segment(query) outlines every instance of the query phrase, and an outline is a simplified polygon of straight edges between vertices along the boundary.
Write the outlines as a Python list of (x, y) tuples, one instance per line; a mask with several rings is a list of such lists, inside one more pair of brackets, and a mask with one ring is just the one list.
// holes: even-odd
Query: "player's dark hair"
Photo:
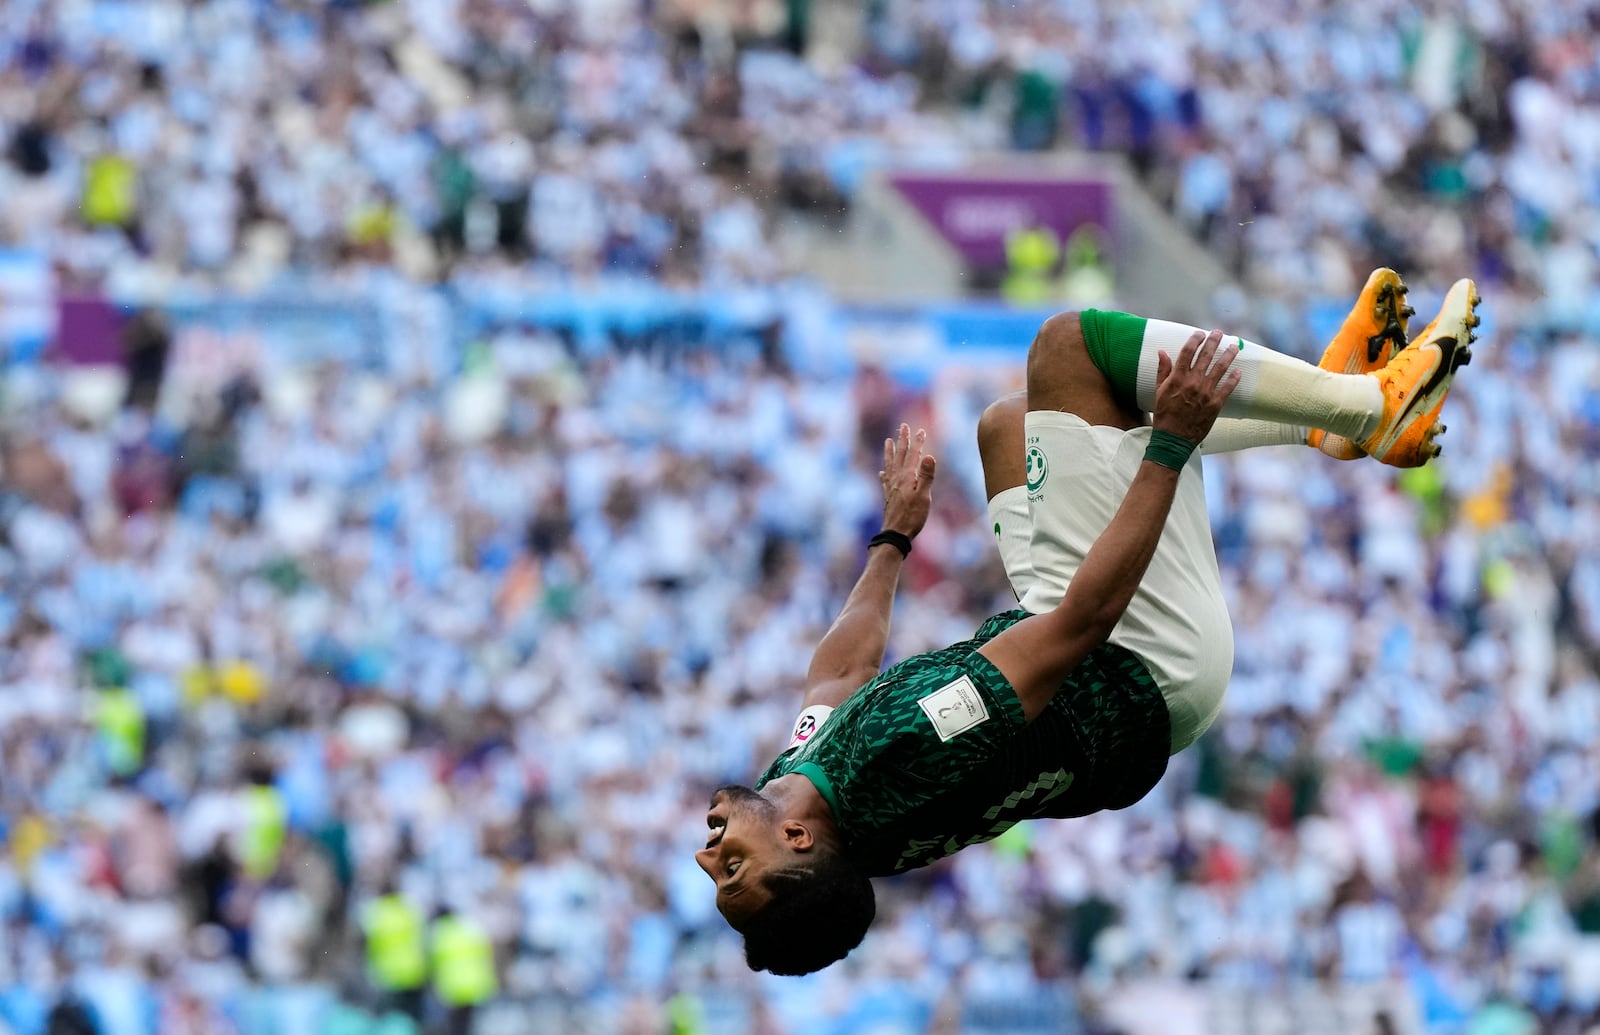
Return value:
[(767, 874), (762, 881), (772, 896), (768, 904), (741, 924), (747, 964), (753, 970), (794, 977), (818, 971), (841, 959), (862, 941), (876, 914), (875, 897), (871, 881), (837, 851), (818, 844), (806, 867), (790, 867)]

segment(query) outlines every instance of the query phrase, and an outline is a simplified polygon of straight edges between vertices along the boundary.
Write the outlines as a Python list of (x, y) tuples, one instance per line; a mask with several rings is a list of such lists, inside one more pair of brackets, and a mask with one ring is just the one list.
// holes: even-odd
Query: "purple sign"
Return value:
[(963, 174), (903, 174), (891, 176), (890, 182), (971, 265), (981, 268), (997, 268), (1006, 265), (1005, 240), (1012, 231), (1043, 226), (1051, 230), (1064, 242), (1079, 227), (1087, 224), (1099, 227), (1109, 239), (1114, 214), (1111, 184), (1095, 179)]
[(96, 364), (119, 365), (123, 363), (123, 336), (124, 318), (112, 302), (98, 296), (65, 296), (59, 297), (55, 357), (70, 364)]

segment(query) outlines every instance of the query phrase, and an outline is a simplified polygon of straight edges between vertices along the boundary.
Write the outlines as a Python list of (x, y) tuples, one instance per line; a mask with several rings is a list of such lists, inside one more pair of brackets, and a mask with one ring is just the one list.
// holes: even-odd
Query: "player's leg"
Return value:
[(978, 419), (977, 439), (987, 498), (993, 500), (1009, 490), (1025, 487), (1026, 478), (1024, 420), (1027, 409), (1027, 391), (1018, 391), (1003, 396), (988, 405)]
[(1088, 345), (1083, 314), (1065, 311), (1045, 321), (1029, 349), (1026, 372), (1027, 411), (1057, 411), (1073, 414), (1086, 424), (1127, 430), (1143, 426), (1148, 411), (1139, 407), (1135, 393), (1123, 388), (1137, 372), (1137, 353), (1119, 352), (1117, 369), (1102, 355), (1098, 360)]
[[(1456, 370), (1469, 361), (1477, 295), (1471, 281), (1462, 280), (1451, 291), (1439, 316), (1411, 348), (1399, 353), (1374, 375), (1332, 372), (1239, 338), (1228, 339), (1240, 351), (1233, 366), (1243, 377), (1224, 410), (1224, 416), (1316, 429), (1345, 438), (1388, 464), (1413, 467), (1436, 455), (1437, 416)], [(1174, 356), (1195, 327), (1121, 313), (1087, 310), (1076, 317), (1073, 334), (1054, 336), (1081, 348), (1109, 383), (1113, 396), (1124, 408), (1153, 409), (1157, 361), (1162, 351)], [(1074, 357), (1058, 363), (1063, 370), (1071, 370), (1082, 362)], [(1031, 409), (1053, 408), (1033, 399)]]
[[(1409, 319), (1415, 312), (1406, 302), (1408, 289), (1397, 272), (1386, 267), (1372, 271), (1360, 294), (1324, 352), (1318, 367), (1329, 372), (1348, 374), (1368, 374), (1384, 368), (1408, 342)], [(1201, 446), (1202, 453), (1209, 455), (1271, 445), (1309, 445), (1336, 459), (1353, 460), (1367, 455), (1354, 442), (1319, 429), (1244, 418), (1220, 418)]]
[(1219, 418), (1199, 447), (1202, 455), (1213, 455), (1269, 446), (1286, 445), (1308, 446), (1312, 430), (1303, 426), (1243, 418)]
[[(1397, 272), (1382, 267), (1372, 272), (1353, 306), (1325, 350), (1318, 367), (1338, 374), (1367, 374), (1382, 369), (1408, 342), (1409, 319), (1415, 312), (1406, 302), (1407, 288)], [(1201, 447), (1202, 454), (1211, 455), (1273, 445), (1309, 445), (1336, 459), (1351, 460), (1366, 456), (1359, 446), (1347, 439), (1316, 428), (1256, 419), (1219, 417)]]
[[(1039, 614), (1056, 608), (1091, 546), (1109, 524), (1140, 465), (1148, 438), (1136, 393), (1139, 362), (1146, 343), (1141, 329), (1137, 349), (1095, 361), (1082, 316), (1063, 314), (1047, 321), (1029, 352), (1023, 471), (1033, 525), (1029, 560), (1036, 580), (1022, 599), (1024, 608)], [(1181, 749), (1207, 727), (1219, 710), (1232, 667), (1232, 633), (1214, 553), (1198, 459), (1192, 460), (1183, 473), (1161, 542), (1111, 641), (1142, 659), (1167, 699), (1172, 721), (1173, 750)], [(1419, 353), (1451, 375), (1453, 350), (1463, 350), (1474, 325), (1475, 292), (1465, 280), (1454, 289), (1440, 317), (1419, 340)], [(1221, 429), (1237, 438), (1295, 440), (1269, 422), (1248, 419)], [(991, 490), (1014, 487), (1017, 470), (1000, 460)], [(997, 450), (1004, 450), (1007, 407), (995, 412), (991, 437)], [(1132, 402), (1117, 390), (1119, 367), (1124, 386), (1136, 390)], [(1434, 342), (1446, 332), (1459, 336), (1447, 349)], [(1192, 331), (1188, 329), (1171, 347), (1172, 356)], [(1317, 375), (1341, 376), (1300, 364)]]
[[(1028, 471), (1025, 429), (1027, 394), (1024, 390), (1001, 397), (987, 407), (978, 420), (977, 438), (985, 485), (989, 528), (993, 532), (1005, 571), (1016, 598), (1020, 601), (1037, 580), (1031, 557), (1033, 524), (1028, 501)], [(1270, 445), (1306, 444), (1307, 428), (1245, 419), (1220, 419), (1200, 447), (1205, 455)]]
[(1019, 602), (1036, 581), (1030, 554), (1032, 527), (1028, 501), (1025, 431), (1024, 427), (1028, 395), (1023, 391), (1007, 395), (990, 404), (979, 418), (977, 430), (978, 446), (988, 500), (988, 515), (1006, 573)]
[[(977, 430), (978, 446), (986, 489), (988, 524), (995, 537), (1004, 570), (1017, 600), (1021, 601), (1038, 580), (1033, 567), (1032, 550), (1033, 523), (1028, 500), (1028, 471), (1025, 426), (1027, 396), (1025, 391), (1008, 394), (989, 405), (980, 417)], [(1220, 419), (1202, 444), (1201, 451), (1207, 455), (1263, 446), (1286, 444), (1306, 445), (1307, 429), (1245, 419)]]
[[(1053, 316), (1035, 340), (1028, 361), (1028, 404), (1024, 440), (1026, 488), (1032, 523), (1030, 561), (1035, 581), (1021, 600), (1023, 608), (1039, 615), (1057, 608), (1087, 554), (1114, 516), (1143, 460), (1150, 433), (1136, 407), (1117, 400), (1111, 379), (1090, 359), (1077, 313)], [(1192, 459), (1184, 471), (1156, 553), (1109, 641), (1139, 656), (1167, 699), (1172, 725), (1172, 750), (1182, 749), (1207, 727), (1218, 711), (1232, 668), (1232, 633), (1213, 546), (1199, 459)]]
[[(1409, 321), (1415, 311), (1405, 302), (1409, 290), (1397, 272), (1386, 267), (1372, 271), (1363, 289), (1331, 341), (1326, 346), (1318, 366), (1333, 373), (1366, 374), (1381, 370), (1408, 343)], [(1354, 460), (1367, 455), (1358, 445), (1348, 439), (1317, 428), (1256, 419), (1220, 417), (1201, 446), (1202, 454), (1211, 455), (1267, 446), (1288, 445), (1313, 446), (1325, 454), (1341, 460)], [(1017, 417), (1016, 436), (1021, 437), (1021, 416)]]

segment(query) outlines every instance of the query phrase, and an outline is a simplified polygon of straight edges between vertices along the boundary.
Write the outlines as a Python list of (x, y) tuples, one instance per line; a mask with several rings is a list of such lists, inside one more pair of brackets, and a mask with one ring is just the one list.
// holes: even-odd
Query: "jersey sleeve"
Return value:
[(823, 705), (814, 705), (802, 711), (791, 730), (791, 739), (785, 750), (803, 747), (823, 725), (834, 711), (834, 707)]
[(787, 746), (754, 784), (757, 790), (772, 780), (789, 773), (796, 762), (801, 751), (820, 729), (834, 711), (833, 707), (822, 705), (813, 705), (800, 713), (791, 729), (791, 738)]

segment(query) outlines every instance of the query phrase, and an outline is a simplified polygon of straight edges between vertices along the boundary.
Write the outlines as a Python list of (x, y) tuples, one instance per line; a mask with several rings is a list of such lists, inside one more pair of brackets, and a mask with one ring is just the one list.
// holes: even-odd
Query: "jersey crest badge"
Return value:
[(953, 738), (987, 721), (990, 717), (983, 699), (969, 676), (965, 675), (920, 699), (918, 703), (942, 741), (947, 742)]

